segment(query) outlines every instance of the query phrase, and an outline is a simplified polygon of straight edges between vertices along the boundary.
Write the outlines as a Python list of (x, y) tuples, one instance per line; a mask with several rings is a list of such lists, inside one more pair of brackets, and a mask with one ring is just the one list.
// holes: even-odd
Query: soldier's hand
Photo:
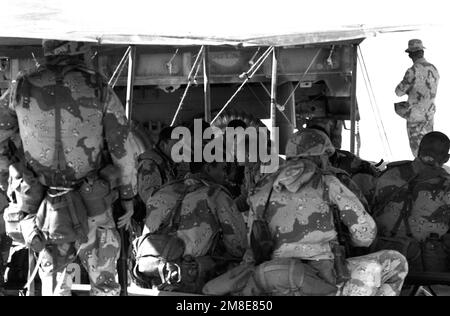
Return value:
[(125, 227), (126, 230), (129, 230), (131, 227), (131, 219), (134, 213), (134, 207), (133, 200), (121, 200), (121, 204), (123, 209), (126, 213), (121, 217), (119, 218), (118, 223), (118, 227), (119, 229)]

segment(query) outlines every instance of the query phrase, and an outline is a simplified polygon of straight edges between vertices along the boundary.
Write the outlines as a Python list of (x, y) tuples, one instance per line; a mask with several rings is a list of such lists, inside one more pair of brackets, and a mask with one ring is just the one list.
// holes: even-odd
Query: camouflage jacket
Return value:
[[(385, 172), (377, 179), (375, 189), (373, 203), (374, 216), (378, 226), (380, 235), (385, 236), (389, 236), (400, 216), (401, 211), (410, 198), (412, 202), (408, 223), (413, 237), (419, 241), (423, 241), (428, 237), (430, 233), (436, 233), (441, 236), (445, 234), (449, 228), (450, 216), (450, 175), (442, 168), (424, 163), (420, 158), (416, 158), (413, 162), (409, 161), (390, 164)], [(404, 222), (402, 221), (396, 236), (406, 236), (408, 232)], [(411, 184), (411, 190), (408, 194), (408, 180)]]
[(177, 234), (186, 244), (185, 255), (190, 255), (195, 257), (209, 255), (217, 241), (231, 255), (238, 258), (242, 257), (247, 245), (245, 224), (242, 216), (237, 209), (226, 189), (199, 175), (190, 174), (183, 180), (167, 184), (154, 193), (147, 202), (147, 216), (143, 233), (155, 233), (162, 227), (168, 225), (177, 200), (184, 192), (188, 190), (181, 204), (181, 217), (180, 224)]
[(376, 235), (376, 228), (375, 223), (356, 196), (333, 175), (326, 175), (319, 171), (315, 164), (309, 160), (302, 159), (288, 161), (278, 172), (263, 179), (256, 188), (253, 195), (249, 197), (250, 205), (249, 227), (251, 227), (254, 220), (262, 217), (267, 220), (275, 242), (274, 258), (290, 257), (308, 260), (333, 259), (330, 242), (336, 240), (337, 234), (334, 226), (333, 217), (330, 205), (336, 205), (340, 212), (340, 219), (349, 230), (353, 245), (359, 247), (368, 247), (373, 241)]
[(176, 179), (176, 169), (170, 158), (165, 155), (157, 148), (149, 150), (139, 156), (138, 173), (138, 194), (145, 204), (154, 191), (164, 184), (172, 181)]
[(2, 149), (0, 157), (0, 172), (6, 174), (11, 161), (5, 153), (6, 140), (20, 132), (25, 160), (29, 168), (37, 174), (41, 182), (47, 186), (70, 187), (86, 176), (101, 169), (106, 163), (105, 155), (121, 170), (121, 185), (120, 192), (122, 198), (132, 198), (137, 192), (137, 171), (136, 167), (137, 155), (134, 141), (129, 130), (123, 106), (113, 90), (105, 84), (101, 76), (79, 64), (71, 65), (62, 63), (51, 67), (42, 67), (35, 72), (19, 77), (16, 84), (0, 98), (0, 137)]
[(396, 88), (395, 93), (399, 96), (408, 95), (408, 102), (410, 105), (410, 113), (408, 113), (408, 121), (415, 122), (427, 121), (431, 119), (435, 112), (435, 106), (434, 102), (436, 95), (440, 76), (435, 66), (428, 62), (423, 57), (422, 59), (417, 60), (412, 67), (408, 69), (403, 79)]
[(356, 196), (363, 205), (366, 211), (367, 210), (370, 214), (369, 205), (369, 204), (365, 196), (360, 188), (357, 183), (354, 182), (349, 174), (343, 170), (336, 168), (332, 167), (328, 170)]

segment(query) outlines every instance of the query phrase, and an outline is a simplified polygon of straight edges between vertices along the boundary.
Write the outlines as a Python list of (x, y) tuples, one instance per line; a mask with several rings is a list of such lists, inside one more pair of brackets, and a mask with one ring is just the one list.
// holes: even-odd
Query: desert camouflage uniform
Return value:
[[(10, 138), (12, 131), (19, 129), (27, 166), (37, 175), (40, 182), (47, 187), (70, 187), (84, 178), (106, 166), (101, 154), (107, 149), (113, 162), (120, 170), (120, 195), (122, 199), (131, 199), (137, 192), (136, 161), (137, 155), (121, 102), (113, 91), (96, 72), (86, 68), (82, 62), (73, 62), (65, 56), (59, 56), (55, 64), (46, 65), (34, 72), (18, 78), (16, 86), (0, 99), (0, 139)], [(70, 284), (66, 269), (68, 264), (73, 260), (77, 250), (90, 275), (93, 295), (119, 295), (120, 286), (115, 282), (116, 260), (120, 250), (120, 242), (111, 213), (112, 209), (107, 209), (104, 214), (89, 219), (89, 242), (80, 246), (73, 243), (47, 247), (41, 254), (43, 263), (40, 270), (44, 294), (67, 295)], [(59, 53), (71, 55), (84, 48), (82, 43), (58, 42), (63, 44), (48, 54), (54, 55)], [(10, 161), (4, 156), (0, 156), (0, 171), (7, 174)], [(52, 270), (58, 273), (56, 288), (52, 291)]]
[(375, 167), (372, 166), (370, 162), (366, 161), (351, 153), (347, 151), (337, 149), (334, 155), (330, 157), (330, 162), (333, 167), (341, 169), (348, 173), (352, 177), (357, 174), (367, 174), (375, 176), (378, 173)]
[(428, 62), (423, 57), (415, 62), (413, 66), (408, 69), (403, 79), (396, 88), (395, 93), (399, 96), (408, 95), (408, 102), (410, 106), (409, 113), (407, 113), (407, 131), (410, 142), (410, 146), (414, 156), (417, 157), (418, 150), (421, 139), (426, 134), (433, 131), (435, 108), (435, 100), (439, 79), (439, 74), (435, 66)]
[[(438, 234), (441, 237), (448, 232), (450, 221), (450, 175), (442, 168), (432, 162), (432, 158), (416, 158), (413, 162), (409, 161), (391, 164), (388, 168), (379, 178), (376, 183), (374, 199), (373, 202), (375, 211), (377, 212), (375, 219), (378, 226), (380, 235), (385, 236), (389, 236), (408, 198), (406, 187), (407, 182), (415, 176), (418, 177), (414, 181), (411, 212), (408, 222), (411, 230), (412, 236), (419, 241), (423, 241), (432, 233)], [(403, 221), (400, 225), (397, 235), (401, 237), (407, 236), (407, 231)]]
[(147, 202), (147, 216), (143, 234), (156, 232), (161, 226), (167, 224), (177, 200), (186, 188), (189, 192), (184, 198), (181, 205), (181, 217), (180, 224), (177, 234), (185, 243), (185, 255), (196, 257), (208, 255), (212, 248), (216, 235), (220, 233), (220, 242), (231, 256), (241, 258), (247, 246), (245, 224), (233, 201), (224, 188), (199, 175), (188, 175), (185, 180), (164, 186), (153, 195)]
[[(293, 258), (307, 261), (317, 262), (333, 260), (334, 258), (330, 243), (335, 241), (337, 236), (329, 203), (336, 205), (340, 213), (340, 219), (350, 232), (351, 241), (354, 246), (369, 247), (376, 236), (376, 224), (356, 196), (333, 175), (320, 172), (314, 162), (300, 157), (309, 156), (331, 155), (335, 152), (330, 141), (323, 132), (312, 130), (305, 130), (295, 135), (288, 143), (285, 153), (290, 160), (277, 173), (262, 180), (250, 198), (250, 227), (256, 218), (265, 218), (274, 237), (275, 246), (271, 259), (284, 258)], [(342, 295), (398, 295), (407, 272), (406, 258), (396, 252), (381, 252), (367, 256), (347, 259), (347, 265), (353, 278), (345, 284), (340, 284)], [(265, 206), (270, 195), (270, 201)], [(378, 280), (378, 283), (371, 280)]]
[(176, 179), (176, 167), (172, 162), (170, 158), (168, 157), (157, 148), (144, 152), (139, 158), (138, 175), (138, 191), (141, 199), (145, 204), (153, 192), (163, 185)]

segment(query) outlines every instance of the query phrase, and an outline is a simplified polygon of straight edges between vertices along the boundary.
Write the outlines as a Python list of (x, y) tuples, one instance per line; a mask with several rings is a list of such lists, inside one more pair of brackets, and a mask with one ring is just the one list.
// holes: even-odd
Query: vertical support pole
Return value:
[(209, 56), (209, 47), (205, 45), (203, 55), (203, 68), (204, 90), (204, 109), (205, 121), (209, 123), (211, 122), (211, 103), (210, 82), (210, 77)]
[(357, 73), (357, 58), (358, 44), (353, 44), (352, 49), (352, 76), (351, 97), (350, 120), (351, 120), (350, 137), (350, 149), (351, 153), (355, 154), (355, 138), (356, 130), (355, 132), (356, 124), (356, 119), (357, 99), (356, 95)]
[[(128, 257), (128, 234), (125, 230), (125, 228), (121, 228), (119, 231), (121, 242), (121, 248), (119, 262), (117, 270), (118, 270), (119, 282), (121, 286), (121, 296), (128, 296), (128, 269), (127, 265)], [(135, 76), (136, 54), (136, 47), (132, 44), (129, 56), (128, 67), (127, 85), (126, 104), (126, 115), (128, 120), (128, 124), (131, 128), (132, 116), (133, 100), (134, 82)], [(122, 208), (122, 215), (127, 211)]]
[(128, 120), (128, 124), (131, 124), (132, 115), (133, 97), (133, 92), (135, 75), (136, 53), (136, 48), (133, 44), (133, 46), (131, 46), (131, 50), (129, 55), (128, 68), (127, 84), (126, 105), (126, 115)]
[(274, 133), (276, 125), (277, 97), (277, 65), (278, 49), (274, 47), (273, 52), (272, 60), (271, 87), (271, 105), (270, 109), (271, 129), (272, 127), (271, 134), (271, 141), (274, 142), (275, 140), (275, 133)]

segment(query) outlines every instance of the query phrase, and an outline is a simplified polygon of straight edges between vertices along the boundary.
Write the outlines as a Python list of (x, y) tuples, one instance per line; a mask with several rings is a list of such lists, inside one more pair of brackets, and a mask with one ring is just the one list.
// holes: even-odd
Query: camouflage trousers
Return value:
[(74, 270), (69, 271), (68, 265), (74, 261), (78, 255), (89, 276), (92, 296), (118, 296), (120, 293), (120, 285), (116, 282), (117, 268), (116, 264), (120, 254), (120, 236), (115, 226), (111, 211), (108, 211), (103, 214), (89, 218), (89, 225), (88, 242), (80, 245), (75, 243), (47, 246), (38, 256), (42, 256), (39, 271), (39, 275), (42, 282), (42, 296), (70, 296), (73, 280)]
[(351, 279), (342, 286), (338, 293), (339, 296), (397, 296), (400, 294), (403, 284), (408, 272), (408, 264), (406, 258), (397, 251), (384, 250), (382, 251), (359, 257), (351, 258), (347, 259), (347, 266), (351, 275)]
[(429, 119), (431, 120), (420, 122), (411, 122), (407, 121), (407, 131), (409, 139), (410, 147), (414, 157), (417, 157), (420, 143), (424, 135), (425, 135), (433, 131), (434, 122), (434, 118)]

